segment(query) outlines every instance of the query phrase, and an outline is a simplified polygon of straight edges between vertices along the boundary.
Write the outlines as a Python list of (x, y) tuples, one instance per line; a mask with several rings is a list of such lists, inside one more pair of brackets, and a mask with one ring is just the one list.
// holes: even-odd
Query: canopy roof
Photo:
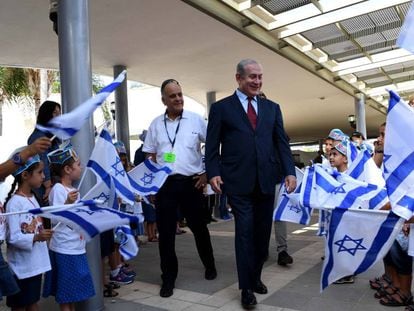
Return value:
[[(231, 94), (237, 85), (234, 77), (236, 63), (243, 58), (254, 58), (264, 66), (264, 81), (263, 90), (268, 97), (281, 105), (287, 131), (293, 141), (308, 141), (324, 137), (331, 128), (338, 127), (350, 132), (347, 116), (354, 113), (354, 95), (361, 92), (367, 96), (367, 128), (369, 136), (376, 135), (378, 125), (385, 120), (386, 95), (382, 90), (386, 86), (411, 80), (411, 76), (414, 72), (414, 57), (394, 45), (410, 1), (384, 0), (359, 1), (355, 0), (274, 0), (270, 1), (218, 0), (167, 0), (147, 1), (125, 0), (90, 0), (91, 51), (93, 72), (97, 74), (112, 75), (114, 65), (125, 65), (128, 69), (128, 79), (159, 86), (166, 77), (179, 80), (185, 94), (204, 104), (207, 92), (215, 91), (217, 99)], [(0, 6), (0, 39), (1, 45), (0, 64), (4, 66), (15, 66), (58, 69), (58, 38), (52, 29), (52, 24), (49, 18), (49, 0), (2, 0)], [(397, 58), (402, 61), (390, 64), (383, 61)], [(403, 92), (410, 92), (410, 87), (406, 86)]]

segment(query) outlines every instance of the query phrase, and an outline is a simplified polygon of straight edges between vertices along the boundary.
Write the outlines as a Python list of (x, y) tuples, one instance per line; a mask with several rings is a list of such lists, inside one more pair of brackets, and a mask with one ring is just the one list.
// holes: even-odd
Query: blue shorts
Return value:
[(384, 263), (387, 265), (395, 267), (396, 270), (398, 274), (407, 275), (411, 275), (412, 273), (412, 262), (413, 258), (406, 253), (401, 247), (399, 243), (395, 240), (389, 251), (384, 258)]
[(15, 275), (15, 278), (21, 291), (16, 294), (8, 296), (6, 300), (6, 303), (8, 307), (16, 309), (31, 305), (38, 302), (40, 299), (40, 293), (42, 277), (42, 274), (40, 274), (35, 276), (23, 279), (18, 279)]
[(156, 222), (156, 214), (155, 209), (152, 205), (145, 202), (142, 202), (142, 208), (144, 216), (145, 222), (151, 224)]
[(4, 259), (0, 249), (0, 301), (2, 298), (2, 296), (7, 296), (12, 295), (18, 293), (20, 289), (19, 288), (16, 281), (14, 276), (7, 263)]

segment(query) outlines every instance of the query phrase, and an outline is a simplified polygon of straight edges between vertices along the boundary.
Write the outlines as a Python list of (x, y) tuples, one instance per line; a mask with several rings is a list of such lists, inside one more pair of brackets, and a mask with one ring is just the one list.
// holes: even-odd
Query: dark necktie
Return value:
[(250, 122), (254, 130), (255, 128), (256, 130), (257, 119), (257, 115), (251, 102), (253, 98), (249, 97), (248, 98), (247, 115)]

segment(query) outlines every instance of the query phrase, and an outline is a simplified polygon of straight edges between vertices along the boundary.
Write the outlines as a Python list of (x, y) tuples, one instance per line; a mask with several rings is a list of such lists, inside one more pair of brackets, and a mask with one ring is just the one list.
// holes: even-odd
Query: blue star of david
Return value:
[(103, 192), (102, 191), (99, 195), (93, 198), (94, 200), (98, 200), (103, 199), (104, 203), (108, 202), (108, 201), (110, 197), (111, 196), (107, 195)]
[[(123, 178), (125, 175), (125, 171), (122, 165), (121, 161), (119, 157), (116, 157), (116, 161), (111, 167), (114, 169), (115, 173), (115, 178), (117, 175), (121, 175)], [(117, 168), (119, 163), (121, 163), (121, 168), (120, 170)]]
[(343, 186), (346, 184), (344, 183), (341, 184), (341, 185), (335, 188), (332, 192), (334, 194), (340, 193), (344, 193), (346, 192)]
[[(344, 238), (335, 242), (334, 243), (334, 244), (339, 246), (338, 251), (338, 253), (344, 251), (345, 251), (354, 256), (357, 251), (360, 250), (367, 250), (365, 249), (367, 248), (362, 245), (363, 238), (359, 239), (353, 239), (349, 236), (345, 234)], [(350, 246), (355, 246), (353, 247), (347, 247), (347, 245)]]
[(144, 173), (144, 178), (143, 176), (140, 180), (144, 183), (144, 186), (146, 186), (150, 184), (152, 184), (152, 182), (155, 177), (151, 172), (150, 174)]
[(289, 210), (290, 210), (296, 213), (300, 213), (302, 210), (298, 205), (290, 204), (288, 206)]

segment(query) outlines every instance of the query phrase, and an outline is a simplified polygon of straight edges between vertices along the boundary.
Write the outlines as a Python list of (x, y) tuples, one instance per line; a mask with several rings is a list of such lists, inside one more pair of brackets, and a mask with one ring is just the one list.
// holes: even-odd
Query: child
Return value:
[(347, 141), (343, 141), (338, 143), (334, 146), (330, 152), (329, 157), (329, 159), (331, 166), (335, 168), (340, 172), (344, 173), (348, 169), (347, 148)]
[[(6, 304), (13, 310), (38, 310), (37, 302), (40, 300), (40, 291), (42, 279), (42, 273), (49, 271), (51, 268), (46, 242), (52, 237), (52, 230), (43, 229), (42, 219), (29, 213), (8, 216), (7, 223), (7, 257), (20, 289), (18, 293), (7, 297)], [(44, 180), (43, 163), (38, 155), (29, 158), (29, 160), (12, 174), (16, 178), (6, 201), (6, 211), (11, 212), (26, 211), (31, 209), (40, 208), (39, 204), (32, 191), (40, 186)], [(13, 194), (17, 184), (17, 191)]]
[[(343, 140), (343, 141), (337, 143), (332, 149), (329, 156), (329, 160), (332, 167), (336, 168), (338, 172), (344, 173), (348, 170), (347, 148), (348, 141), (347, 140)], [(350, 284), (354, 283), (354, 277), (355, 276), (351, 275), (350, 276), (346, 276), (334, 282), (334, 284), (343, 284), (347, 283)]]
[[(43, 295), (45, 297), (51, 295), (55, 296), (56, 301), (60, 306), (60, 310), (75, 310), (74, 303), (84, 300), (95, 295), (93, 283), (90, 272), (86, 255), (85, 245), (85, 241), (82, 235), (68, 226), (61, 223), (51, 223), (54, 227), (54, 234), (50, 242), (50, 255), (52, 266), (52, 271), (46, 274)], [(80, 161), (75, 151), (69, 145), (47, 154), (51, 167), (52, 176), (53, 174), (61, 180), (54, 185), (49, 195), (49, 201), (51, 205), (73, 204), (79, 201), (79, 191), (72, 184), (81, 178), (81, 168)]]

